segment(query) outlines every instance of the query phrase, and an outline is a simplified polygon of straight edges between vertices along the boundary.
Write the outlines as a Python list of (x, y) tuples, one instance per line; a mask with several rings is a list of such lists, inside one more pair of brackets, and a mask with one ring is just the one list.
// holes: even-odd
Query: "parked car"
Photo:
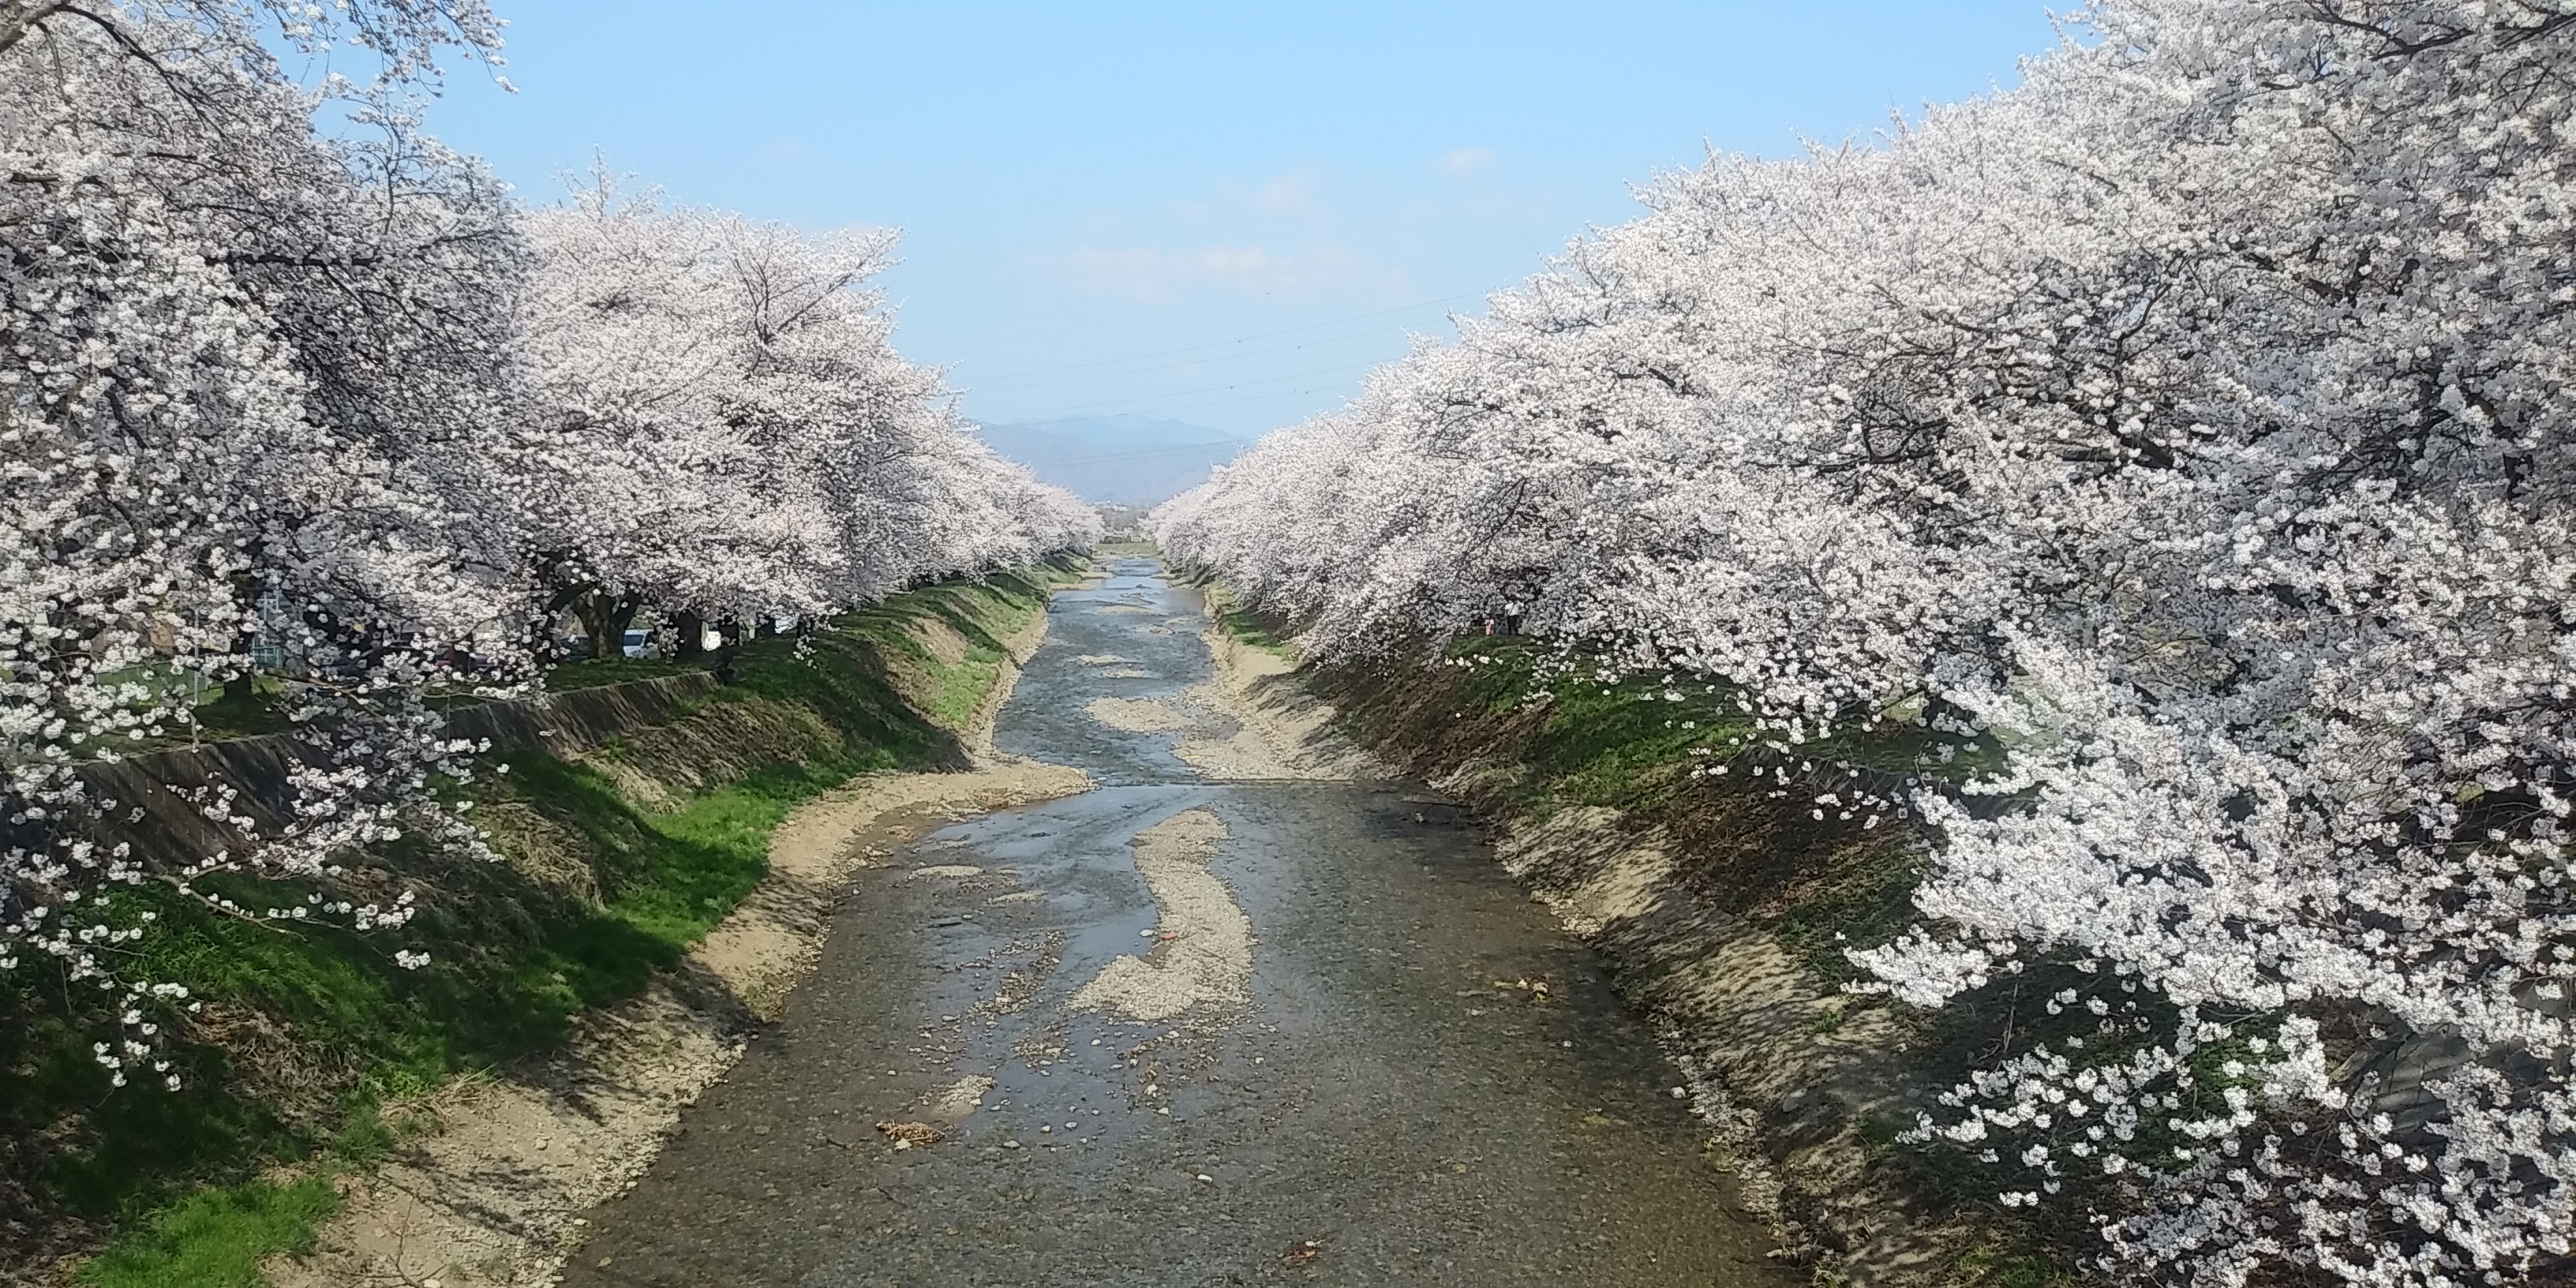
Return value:
[(651, 654), (650, 633), (642, 629), (628, 629), (622, 635), (622, 653), (628, 657), (643, 657)]

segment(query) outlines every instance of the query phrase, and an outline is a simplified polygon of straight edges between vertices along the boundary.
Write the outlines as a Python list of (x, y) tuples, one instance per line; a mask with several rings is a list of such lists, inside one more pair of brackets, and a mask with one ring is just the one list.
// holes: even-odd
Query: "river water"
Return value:
[[(1457, 809), (1413, 783), (1204, 776), (1173, 752), (1180, 739), (1233, 733), (1226, 711), (1192, 691), (1210, 677), (1202, 601), (1149, 560), (1126, 559), (1104, 583), (1065, 592), (995, 731), (999, 750), (1087, 770), (1095, 791), (942, 828), (858, 875), (818, 969), (728, 1078), (706, 1094), (638, 1188), (599, 1209), (565, 1284), (657, 1286), (1388, 1284), (1787, 1285), (1759, 1225), (1739, 1214), (1652, 1038), (1614, 997), (1596, 962), (1500, 871)], [(937, 1141), (898, 1150), (879, 1122), (943, 1130)], [(1192, 727), (1139, 731), (1175, 711)]]

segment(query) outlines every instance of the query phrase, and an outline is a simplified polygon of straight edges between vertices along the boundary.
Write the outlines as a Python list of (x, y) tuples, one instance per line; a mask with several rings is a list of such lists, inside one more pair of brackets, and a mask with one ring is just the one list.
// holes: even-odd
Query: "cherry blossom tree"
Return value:
[[(204, 881), (221, 872), (323, 881), (337, 854), (397, 834), (433, 771), (464, 772), (419, 694), (479, 650), (501, 666), (499, 624), (514, 610), (513, 555), (476, 521), (502, 493), (488, 467), (489, 412), (509, 398), (508, 314), (487, 289), (521, 258), (496, 186), (370, 98), (356, 101), (377, 142), (328, 143), (314, 134), (314, 96), (287, 84), (251, 31), (253, 11), (217, 5), (107, 8), (16, 4), (0, 25), (0, 334), (8, 338), (6, 427), (0, 430), (0, 667), (5, 667), (6, 867), (0, 874), (0, 966), (30, 950), (60, 960), (71, 981), (121, 994), (126, 1035), (99, 1055), (120, 1083), (131, 1060), (153, 1052), (151, 999), (179, 997), (177, 984), (125, 977), (114, 961), (146, 918), (113, 890), (157, 876), (230, 911), (294, 920), (332, 911), (369, 924), (399, 924), (406, 915), (317, 893), (276, 908), (244, 909)], [(266, 669), (287, 681), (285, 704), (307, 749), (293, 819), (237, 850), (191, 862), (131, 853), (96, 837), (99, 816), (130, 804), (88, 798), (77, 766), (194, 725), (197, 695)], [(292, 39), (371, 41), (392, 75), (405, 76), (460, 10), (360, 6), (329, 22), (289, 18)], [(240, 817), (210, 797), (212, 817)]]
[(2003, 1204), (2080, 1203), (2097, 1218), (2106, 1266), (2175, 1281), (2234, 1284), (2290, 1266), (2369, 1284), (2497, 1282), (2566, 1268), (2576, 1183), (2576, 1023), (2566, 993), (2576, 954), (2564, 825), (2569, 791), (2571, 315), (2576, 315), (2576, 148), (2569, 147), (2576, 13), (2557, 3), (2104, 0), (2012, 91), (1929, 112), (1872, 147), (1822, 148), (1789, 163), (1721, 157), (1653, 185), (1644, 218), (1587, 238), (1461, 333), (1378, 374), (1349, 410), (1282, 433), (1155, 520), (1171, 547), (1302, 623), (1320, 656), (1384, 655), (1507, 614), (1615, 666), (1724, 678), (1781, 745), (1879, 721), (1922, 720), (2002, 743), (2006, 767), (1969, 788), (2017, 802), (1973, 815), (1936, 792), (1912, 802), (1934, 825), (1919, 931), (1857, 956), (1887, 992), (1928, 1007), (2017, 973), (2069, 981), (2050, 1004), (2065, 1029), (1977, 1070), (1917, 1132), (1994, 1164)]
[(688, 622), (812, 616), (872, 600), (919, 578), (996, 568), (1097, 537), (1090, 511), (989, 453), (965, 431), (936, 372), (906, 361), (891, 347), (891, 320), (866, 282), (888, 262), (892, 233), (859, 230), (816, 236), (727, 214), (661, 207), (651, 195), (625, 196), (604, 172), (566, 205), (531, 213), (526, 226), (541, 251), (527, 310), (526, 354), (543, 408), (528, 507), (544, 573), (606, 651), (638, 609), (648, 604)]
[[(407, 922), (423, 880), (380, 857), (404, 833), (479, 852), (479, 834), (429, 788), (474, 777), (472, 755), (429, 701), (520, 693), (553, 615), (570, 602), (611, 642), (636, 604), (741, 622), (838, 611), (921, 579), (1021, 562), (1097, 535), (1089, 512), (974, 443), (933, 373), (897, 357), (882, 304), (861, 287), (892, 243), (883, 233), (812, 237), (730, 216), (620, 206), (609, 191), (560, 211), (522, 212), (480, 166), (423, 136), (402, 98), (451, 46), (496, 62), (496, 22), (474, 0), (358, 0), (327, 6), (164, 0), (116, 7), (0, 0), (0, 506), (0, 971), (54, 963), (73, 986), (98, 990), (123, 1029), (97, 1055), (119, 1085), (139, 1063), (175, 1083), (162, 1043), (185, 982), (139, 978), (129, 966), (154, 912), (132, 887), (158, 882), (232, 916), (388, 928)], [(202, 733), (201, 705), (216, 692), (273, 703), (286, 722), (294, 801), (282, 819), (262, 824), (227, 787), (192, 792), (192, 803), (239, 842), (213, 854), (136, 854), (110, 822), (136, 805), (89, 791), (84, 768)], [(324, 58), (353, 45), (374, 64), (368, 78), (290, 79), (272, 48)], [(389, 937), (390, 960), (417, 968), (427, 957)], [(326, 105), (347, 124), (326, 138), (314, 125)]]
[(323, 58), (340, 45), (363, 51), (375, 60), (374, 84), (387, 88), (438, 77), (436, 58), (446, 49), (455, 48), (498, 68), (502, 25), (482, 0), (336, 0), (328, 6), (284, 0), (124, 0), (120, 3), (91, 3), (84, 0), (0, 0), (0, 55), (31, 39), (65, 35), (66, 28), (85, 27), (84, 35), (103, 40), (118, 54), (165, 70), (165, 88), (184, 95), (197, 90), (180, 68), (198, 59), (241, 64), (268, 80), (276, 76), (267, 36), (305, 55)]

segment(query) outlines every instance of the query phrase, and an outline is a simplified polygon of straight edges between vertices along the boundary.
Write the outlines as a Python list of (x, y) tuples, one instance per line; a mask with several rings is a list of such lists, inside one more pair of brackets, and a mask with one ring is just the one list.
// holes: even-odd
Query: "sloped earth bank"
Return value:
[(1565, 742), (1621, 738), (1596, 712), (1558, 717), (1547, 703), (1486, 710), (1485, 697), (1457, 682), (1458, 669), (1401, 667), (1300, 673), (1298, 691), (1324, 693), (1355, 713), (1339, 726), (1377, 754), (1470, 807), (1490, 827), (1501, 864), (1601, 958), (1628, 1004), (1648, 1016), (1686, 1074), (1693, 1102), (1737, 1178), (1746, 1207), (1770, 1223), (1781, 1261), (1803, 1266), (1814, 1282), (1849, 1288), (1911, 1288), (1961, 1282), (2064, 1282), (2062, 1266), (2026, 1255), (2026, 1231), (1996, 1227), (1906, 1167), (1885, 1140), (1889, 1124), (1909, 1125), (1938, 1080), (1927, 1073), (1939, 1044), (1983, 1039), (1929, 1030), (1918, 1014), (1846, 993), (1820, 963), (1839, 957), (1840, 931), (1885, 938), (1889, 917), (1909, 918), (1911, 840), (1900, 834), (1808, 822), (1806, 797), (1777, 801), (1735, 779), (1712, 779), (1688, 792), (1657, 792), (1647, 780), (1687, 768), (1645, 759), (1619, 764), (1636, 811), (1580, 801), (1608, 790), (1604, 780), (1580, 781), (1570, 763), (1596, 773), (1628, 748), (1567, 758)]
[(1506, 876), (1454, 805), (1417, 787), (1369, 775), (1361, 758), (1317, 735), (1328, 713), (1259, 684), (1269, 660), (1208, 645), (1202, 602), (1147, 559), (1124, 559), (1106, 582), (1065, 593), (995, 730), (1000, 750), (1087, 772), (1092, 791), (943, 828), (859, 869), (833, 911), (820, 965), (729, 1075), (682, 1114), (678, 1134), (636, 1187), (594, 1210), (563, 1282), (576, 1288), (712, 1285), (1783, 1284), (1760, 1223), (1743, 1216), (1652, 1035), (1621, 1005), (1597, 961)]
[(1736, 1170), (1750, 1208), (1769, 1220), (1786, 1256), (1809, 1265), (1817, 1282), (1860, 1288), (1939, 1283), (1972, 1276), (1951, 1274), (1973, 1231), (1932, 1229), (1911, 1189), (1889, 1171), (1863, 1133), (1868, 1122), (1909, 1121), (1921, 1091), (1901, 1055), (1913, 1037), (1887, 1009), (1859, 1009), (1751, 919), (1713, 909), (1685, 880), (1668, 835), (1605, 807), (1572, 807), (1541, 821), (1523, 817), (1506, 823), (1496, 844), (1508, 870), (1540, 895), (1606, 961), (1627, 1000), (1651, 1016), (1688, 1075), (1694, 1102)]
[(352, 1285), (458, 1288), (549, 1284), (585, 1233), (582, 1211), (633, 1185), (689, 1104), (732, 1067), (815, 961), (834, 906), (853, 872), (947, 821), (1084, 790), (1081, 773), (992, 752), (991, 720), (1047, 629), (1043, 614), (1006, 645), (999, 678), (960, 732), (978, 764), (970, 772), (870, 774), (803, 806), (772, 834), (768, 873), (757, 890), (697, 945), (682, 965), (627, 1003), (586, 1018), (563, 1051), (491, 1078), (458, 1081), (422, 1106), (431, 1128), (372, 1174), (347, 1181), (344, 1207), (318, 1233), (313, 1256), (272, 1259), (265, 1274), (279, 1288), (342, 1288)]

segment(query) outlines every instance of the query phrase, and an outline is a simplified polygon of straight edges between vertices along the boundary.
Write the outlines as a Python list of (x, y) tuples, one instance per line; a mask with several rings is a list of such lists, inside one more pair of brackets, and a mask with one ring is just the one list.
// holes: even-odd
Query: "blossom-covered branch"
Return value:
[[(473, 0), (371, 0), (328, 6), (179, 1), (92, 8), (0, 1), (0, 400), (0, 970), (55, 969), (111, 999), (122, 1032), (97, 1053), (118, 1084), (138, 1062), (176, 1085), (163, 1048), (186, 981), (145, 978), (132, 964), (156, 917), (150, 884), (228, 916), (400, 928), (429, 890), (376, 855), (407, 834), (475, 851), (479, 834), (431, 788), (472, 780), (476, 747), (449, 735), (440, 706), (519, 692), (547, 658), (557, 614), (574, 606), (609, 650), (636, 611), (742, 628), (841, 611), (922, 578), (990, 570), (1096, 537), (1090, 511), (987, 452), (958, 419), (935, 374), (894, 354), (886, 310), (863, 286), (892, 246), (881, 232), (816, 237), (739, 218), (618, 203), (605, 189), (561, 210), (526, 212), (480, 166), (425, 137), (397, 99), (445, 46), (492, 56), (498, 28)], [(292, 805), (267, 822), (220, 790), (191, 790), (188, 803), (234, 842), (212, 853), (138, 853), (113, 824), (137, 805), (91, 792), (89, 767), (201, 734), (200, 713), (215, 698), (272, 708), (290, 745)], [(292, 85), (265, 42), (275, 35), (315, 53), (354, 39), (384, 64), (373, 84)], [(352, 129), (327, 139), (313, 125), (320, 96), (337, 94)], [(416, 969), (426, 955), (388, 942), (389, 960)]]
[(2550, 0), (2103, 0), (2011, 91), (1934, 111), (1883, 140), (1771, 164), (1722, 156), (1651, 186), (1646, 217), (1585, 239), (1444, 347), (1423, 345), (1343, 411), (1280, 433), (1154, 519), (1171, 548), (1303, 627), (1318, 656), (1371, 656), (1509, 617), (1624, 668), (1722, 677), (1782, 744), (1906, 714), (2002, 745), (2004, 767), (1969, 788), (2016, 804), (1973, 813), (1932, 792), (1915, 803), (1935, 832), (1918, 933), (1857, 955), (1886, 991), (1923, 1006), (2031, 969), (2079, 981), (2054, 1004), (2081, 1029), (1977, 1073), (1918, 1132), (1993, 1161), (2004, 1201), (2090, 1204), (2111, 1266), (2198, 1283), (2233, 1283), (2291, 1264), (2359, 1283), (2472, 1283), (2566, 1267), (2576, 1187), (2576, 902), (2567, 843), (2576, 666), (2576, 393), (2576, 12)]

